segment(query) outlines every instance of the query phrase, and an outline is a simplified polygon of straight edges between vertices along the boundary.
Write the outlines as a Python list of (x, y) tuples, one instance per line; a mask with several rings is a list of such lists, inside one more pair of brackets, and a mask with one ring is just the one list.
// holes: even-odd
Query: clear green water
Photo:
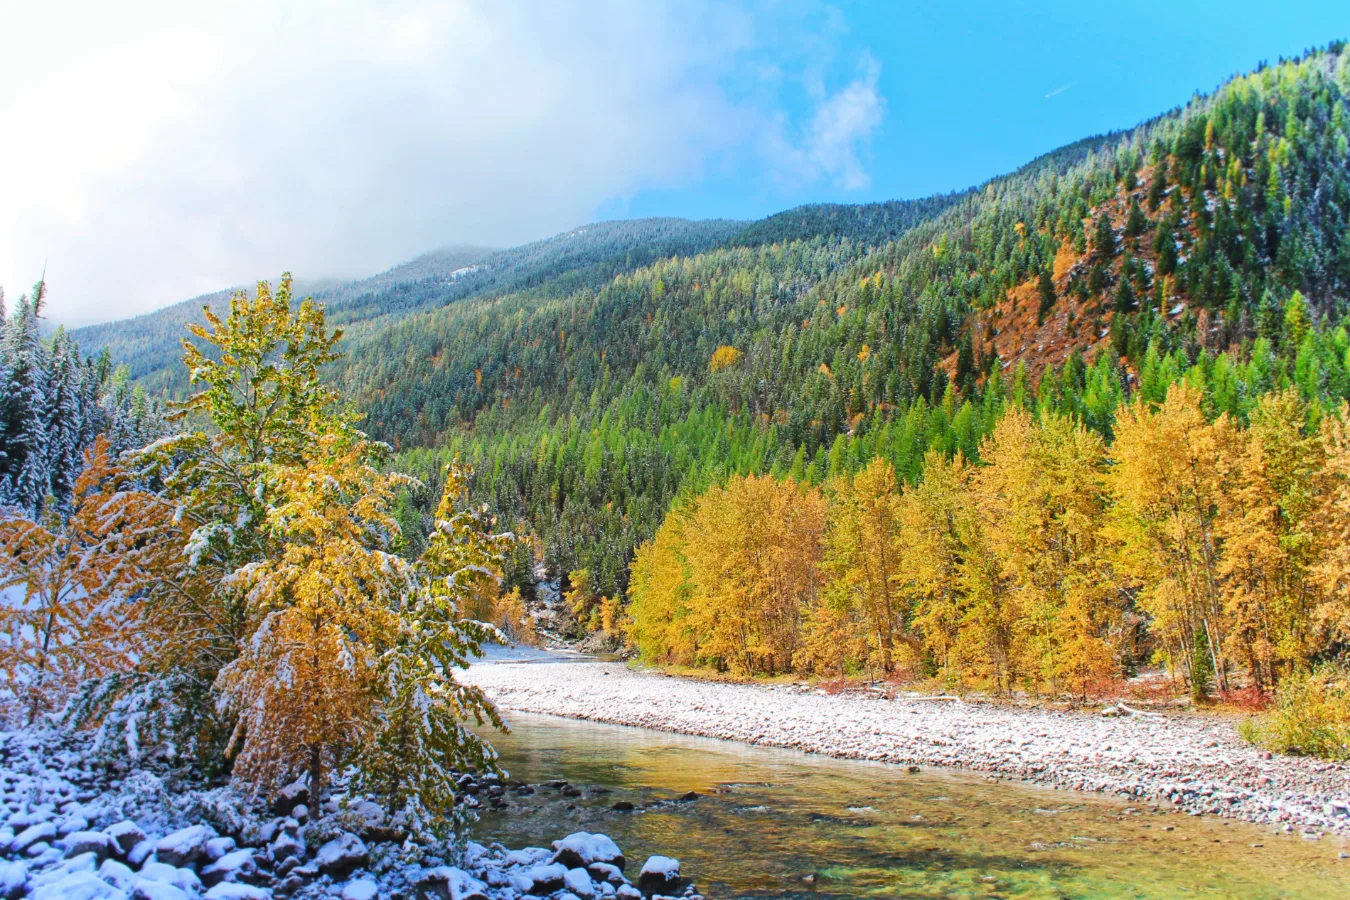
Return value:
[[(931, 769), (912, 775), (897, 767), (827, 758), (638, 729), (512, 713), (513, 733), (492, 738), (512, 776), (533, 783), (562, 778), (583, 790), (579, 799), (542, 786), (533, 797), (511, 798), (512, 810), (484, 813), (473, 836), (520, 847), (582, 829), (610, 834), (637, 865), (651, 852), (675, 856), (709, 897), (1103, 898), (1350, 898), (1350, 862), (1336, 857), (1350, 845), (1339, 837), (1310, 841), (1227, 820), (1193, 817), (1098, 797), (986, 780), (979, 776)], [(639, 806), (635, 812), (614, 812), (610, 806), (623, 799)], [(673, 799), (692, 789), (701, 795), (691, 803)]]

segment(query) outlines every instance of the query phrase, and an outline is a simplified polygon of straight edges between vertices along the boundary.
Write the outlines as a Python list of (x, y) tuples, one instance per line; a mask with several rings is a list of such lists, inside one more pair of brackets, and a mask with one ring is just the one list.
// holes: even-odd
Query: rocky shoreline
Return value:
[[(90, 753), (90, 736), (53, 731), (18, 731), (0, 735), (0, 900), (269, 900), (273, 898), (363, 900), (516, 900), (547, 897), (553, 900), (702, 900), (676, 860), (659, 854), (631, 867), (616, 843), (605, 835), (578, 831), (553, 841), (551, 846), (511, 850), (499, 844), (430, 842), (408, 839), (370, 800), (345, 795), (339, 783), (312, 816), (303, 784), (292, 785), (270, 804), (262, 804), (229, 785), (206, 789), (182, 784), (162, 767), (107, 764)], [(534, 793), (535, 786), (467, 772), (460, 779), (460, 802), (469, 808), (509, 806), (510, 796)]]
[(1190, 813), (1232, 817), (1318, 838), (1325, 833), (1350, 835), (1350, 766), (1318, 760), (1273, 756), (1242, 742), (1232, 721), (1189, 713), (1141, 713), (1122, 706), (1094, 712), (1029, 709), (943, 698), (896, 695), (894, 699), (855, 693), (833, 694), (805, 685), (753, 685), (710, 682), (630, 669), (619, 663), (561, 661), (529, 664), (502, 662), (472, 666), (464, 677), (484, 688), (503, 709), (620, 724), (898, 765), (951, 767), (1058, 788), (1120, 796), (1134, 802), (1167, 804)]

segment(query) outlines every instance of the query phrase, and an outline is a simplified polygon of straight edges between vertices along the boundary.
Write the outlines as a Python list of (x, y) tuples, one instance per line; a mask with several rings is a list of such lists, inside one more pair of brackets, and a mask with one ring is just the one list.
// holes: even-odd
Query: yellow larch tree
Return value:
[(84, 453), (84, 468), (73, 486), (72, 511), (64, 521), (51, 504), (39, 522), (13, 511), (0, 516), (0, 590), (9, 600), (0, 606), (0, 666), (9, 700), (30, 724), (40, 715), (60, 709), (82, 682), (129, 669), (142, 648), (137, 643), (141, 610), (134, 596), (164, 568), (173, 530), (173, 507), (154, 495), (137, 488), (126, 470), (112, 460), (107, 440), (101, 437)]
[(690, 569), (689, 625), (698, 636), (700, 654), (739, 675), (789, 671), (797, 645), (801, 610), (812, 604), (820, 579), (818, 567), (826, 504), (818, 489), (762, 475), (736, 477), (700, 497), (684, 530), (684, 554)]
[(1219, 572), (1224, 579), (1224, 599), (1237, 647), (1241, 647), (1257, 684), (1269, 685), (1311, 657), (1320, 645), (1313, 613), (1323, 602), (1317, 571), (1323, 538), (1318, 532), (1319, 507), (1332, 488), (1324, 462), (1324, 446), (1317, 433), (1307, 427), (1307, 406), (1293, 390), (1264, 395), (1251, 417), (1250, 427), (1244, 431), (1229, 426), (1220, 446), (1220, 475), (1230, 486), (1222, 494), (1217, 530), (1224, 543)]
[(824, 541), (822, 570), (827, 579), (824, 601), (840, 612), (849, 611), (864, 626), (872, 663), (884, 673), (891, 674), (896, 668), (897, 641), (909, 647), (910, 662), (915, 661), (913, 634), (907, 630), (909, 609), (900, 587), (904, 563), (900, 488), (892, 464), (877, 456), (858, 474), (841, 476), (833, 486)]
[(965, 677), (966, 665), (959, 647), (968, 605), (962, 586), (962, 568), (966, 553), (965, 540), (975, 526), (973, 510), (969, 501), (970, 467), (960, 454), (951, 459), (933, 450), (925, 456), (922, 482), (906, 490), (900, 507), (906, 553), (901, 586), (913, 611), (913, 623), (920, 635), (925, 651), (948, 683), (956, 684)]
[(235, 715), (236, 773), (261, 789), (274, 791), (302, 772), (307, 772), (311, 799), (320, 799), (327, 773), (342, 766), (350, 754), (370, 738), (377, 726), (380, 658), (399, 631), (398, 605), (414, 588), (409, 565), (392, 550), (391, 539), (399, 533), (390, 509), (403, 479), (379, 472), (379, 451), (370, 441), (332, 432), (320, 437), (314, 452), (302, 464), (277, 466), (268, 473), (270, 503), (263, 526), (270, 544), (278, 549), (265, 559), (241, 568), (234, 577), (247, 602), (250, 635), (239, 656), (221, 670), (216, 686), (225, 707)]
[(1044, 681), (1070, 684), (1081, 694), (1092, 683), (1116, 674), (1115, 648), (1108, 641), (1118, 609), (1111, 601), (1111, 574), (1104, 568), (1099, 536), (1104, 512), (1100, 487), (1105, 452), (1100, 438), (1069, 418), (1050, 414), (1037, 423), (1024, 410), (1014, 409), (1005, 414), (982, 449), (981, 456), (986, 463), (975, 475), (975, 496), (989, 548), (1017, 592), (1026, 657), (1019, 669), (1036, 687)]
[(1331, 639), (1343, 644), (1350, 643), (1350, 405), (1343, 405), (1336, 415), (1323, 418), (1320, 433), (1325, 461), (1326, 488), (1322, 492), (1316, 532), (1322, 540), (1322, 556), (1314, 571), (1324, 598), (1317, 616), (1319, 624)]
[(1159, 641), (1171, 666), (1189, 676), (1196, 631), (1205, 631), (1214, 669), (1223, 685), (1227, 667), (1222, 654), (1230, 643), (1220, 598), (1219, 551), (1214, 521), (1224, 485), (1217, 467), (1220, 436), (1227, 434), (1227, 425), (1213, 426), (1206, 420), (1197, 390), (1179, 382), (1170, 388), (1163, 404), (1154, 410), (1140, 398), (1118, 413), (1106, 484), (1112, 502), (1105, 531), (1114, 548), (1112, 566), (1136, 591), (1136, 602), (1151, 618), (1153, 637)]

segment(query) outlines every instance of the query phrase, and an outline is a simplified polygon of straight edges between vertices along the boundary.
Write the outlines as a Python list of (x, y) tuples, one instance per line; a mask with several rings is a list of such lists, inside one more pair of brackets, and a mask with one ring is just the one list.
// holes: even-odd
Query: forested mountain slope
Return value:
[(1008, 403), (1073, 412), (1109, 439), (1118, 405), (1133, 393), (1160, 400), (1169, 383), (1183, 378), (1204, 391), (1207, 414), (1245, 417), (1263, 391), (1296, 386), (1316, 418), (1350, 395), (1346, 299), (1350, 294), (1350, 57), (1336, 45), (1242, 76), (1132, 130), (1079, 141), (967, 192), (900, 204), (802, 207), (756, 223), (606, 222), (485, 258), (482, 270), (386, 285), (383, 291), (329, 298), (333, 319), (348, 325), (347, 356), (330, 375), (368, 416), (366, 428), (404, 452), (403, 462), (434, 482), (440, 464), (457, 451), (478, 466), (475, 490), (524, 533), (537, 535), (539, 551), (554, 572), (591, 568), (597, 589), (611, 595), (624, 589), (633, 545), (650, 536), (675, 497), (737, 472), (774, 471), (816, 480), (885, 455), (905, 479), (917, 478), (928, 449), (973, 456)]
[[(434, 251), (371, 277), (343, 283), (298, 282), (297, 288), (327, 305), (331, 321), (343, 326), (350, 338), (373, 331), (418, 309), (445, 305), (467, 297), (531, 291), (560, 296), (582, 287), (600, 285), (616, 274), (670, 256), (695, 254), (717, 245), (744, 228), (745, 223), (723, 220), (646, 219), (595, 223), (538, 242), (503, 251), (459, 244)], [(97, 352), (107, 348), (114, 358), (128, 363), (133, 376), (149, 388), (181, 393), (187, 385), (179, 362), (186, 323), (200, 320), (203, 305), (219, 311), (226, 306), (231, 290), (192, 299), (134, 319), (86, 327), (72, 333), (82, 344)]]

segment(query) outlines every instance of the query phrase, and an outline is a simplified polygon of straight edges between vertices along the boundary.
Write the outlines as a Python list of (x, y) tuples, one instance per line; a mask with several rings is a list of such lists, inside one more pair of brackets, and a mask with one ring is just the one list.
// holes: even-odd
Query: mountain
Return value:
[[(677, 498), (732, 472), (775, 471), (816, 481), (882, 454), (908, 479), (918, 479), (928, 450), (978, 457), (980, 441), (1009, 401), (1076, 414), (1109, 438), (1117, 406), (1130, 396), (1157, 397), (1181, 377), (1205, 388), (1209, 413), (1244, 417), (1262, 391), (1294, 386), (1319, 414), (1350, 397), (1350, 107), (1350, 58), (1340, 43), (1243, 75), (1135, 128), (1079, 141), (965, 192), (903, 203), (805, 206), (753, 223), (648, 220), (593, 225), (544, 241), (416, 278), (386, 280), (378, 289), (337, 288), (319, 296), (348, 331), (345, 357), (330, 376), (368, 417), (365, 427), (403, 452), (399, 463), (434, 483), (440, 466), (455, 452), (477, 465), (474, 490), (516, 528), (537, 538), (537, 552), (555, 574), (586, 566), (602, 594), (624, 592), (633, 545), (647, 538)], [(513, 580), (528, 589), (531, 559), (520, 557)]]

